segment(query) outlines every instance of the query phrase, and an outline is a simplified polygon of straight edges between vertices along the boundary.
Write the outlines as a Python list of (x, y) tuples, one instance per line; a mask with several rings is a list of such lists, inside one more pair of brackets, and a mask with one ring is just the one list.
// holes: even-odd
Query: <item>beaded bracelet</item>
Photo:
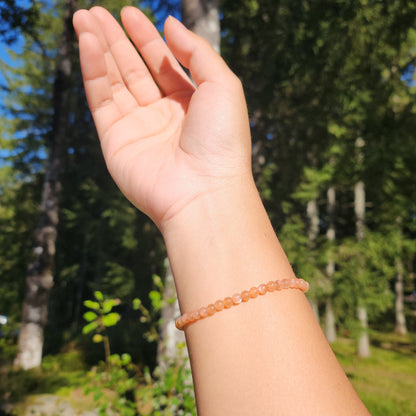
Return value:
[(271, 281), (266, 284), (261, 284), (248, 290), (235, 294), (231, 297), (227, 297), (222, 300), (218, 300), (206, 307), (202, 307), (198, 310), (191, 312), (185, 313), (176, 319), (175, 324), (177, 329), (182, 330), (187, 326), (197, 321), (213, 315), (216, 313), (248, 301), (255, 298), (259, 295), (264, 295), (269, 292), (279, 291), (285, 289), (298, 289), (305, 293), (309, 290), (309, 283), (302, 279), (294, 278), (290, 279), (286, 279)]

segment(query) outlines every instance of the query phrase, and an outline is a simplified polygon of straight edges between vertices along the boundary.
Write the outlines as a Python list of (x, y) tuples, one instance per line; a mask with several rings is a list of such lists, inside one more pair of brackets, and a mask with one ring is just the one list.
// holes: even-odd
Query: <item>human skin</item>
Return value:
[[(88, 102), (94, 119), (109, 172), (128, 199), (155, 222), (164, 237), (175, 280), (181, 312), (189, 312), (267, 281), (294, 277), (292, 269), (278, 241), (256, 189), (251, 171), (251, 142), (248, 116), (241, 82), (206, 41), (189, 31), (175, 19), (169, 17), (164, 25), (167, 46), (151, 23), (138, 8), (126, 7), (121, 13), (123, 25), (140, 54), (135, 49), (113, 17), (103, 8), (95, 7), (90, 10), (80, 10), (74, 16), (74, 25), (79, 41), (81, 65)], [(240, 305), (188, 326), (185, 331), (190, 358), (199, 415), (286, 415), (369, 415), (356, 394), (328, 345), (303, 293), (298, 290), (282, 290)], [(178, 62), (190, 70), (195, 85), (190, 81)]]

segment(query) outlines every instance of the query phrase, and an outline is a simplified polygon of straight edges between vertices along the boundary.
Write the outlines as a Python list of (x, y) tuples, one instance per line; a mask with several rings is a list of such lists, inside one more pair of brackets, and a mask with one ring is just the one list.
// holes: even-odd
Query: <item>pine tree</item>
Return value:
[(44, 178), (38, 226), (35, 231), (35, 240), (32, 258), (28, 266), (26, 281), (27, 285), (25, 299), (23, 303), (22, 324), (19, 335), (18, 352), (14, 362), (15, 366), (27, 369), (39, 366), (41, 362), (44, 338), (43, 331), (47, 322), (48, 304), (49, 293), (53, 285), (54, 261), (56, 249), (57, 230), (59, 219), (59, 202), (61, 191), (60, 175), (63, 168), (63, 160), (67, 145), (66, 139), (70, 110), (70, 82), (72, 63), (72, 54), (74, 38), (72, 26), (72, 16), (76, 8), (75, 0), (66, 0), (62, 40), (58, 54), (58, 60), (53, 89), (53, 115), (52, 126), (48, 146), (49, 154)]

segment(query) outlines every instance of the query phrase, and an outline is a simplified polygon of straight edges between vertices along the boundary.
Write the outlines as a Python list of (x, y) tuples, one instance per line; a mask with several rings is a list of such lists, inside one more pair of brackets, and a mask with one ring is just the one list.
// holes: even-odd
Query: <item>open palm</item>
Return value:
[[(243, 92), (238, 80), (207, 42), (187, 30), (177, 21), (171, 18), (166, 21), (165, 33), (169, 48), (164, 42), (153, 25), (138, 9), (127, 7), (122, 12), (123, 24), (140, 55), (113, 17), (104, 8), (94, 7), (90, 11), (82, 10), (74, 15), (74, 26), (79, 37), (81, 65), (87, 97), (101, 142), (103, 152), (109, 171), (120, 188), (130, 201), (154, 220), (159, 226), (165, 220), (173, 216), (194, 199), (204, 194), (233, 184), (240, 177), (250, 174), (250, 136)], [(180, 66), (177, 59), (190, 70), (197, 87), (195, 87)]]

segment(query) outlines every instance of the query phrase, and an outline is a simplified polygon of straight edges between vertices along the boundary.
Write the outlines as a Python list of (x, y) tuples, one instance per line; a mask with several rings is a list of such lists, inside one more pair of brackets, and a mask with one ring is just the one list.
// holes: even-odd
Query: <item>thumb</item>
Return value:
[(213, 82), (225, 85), (235, 82), (238, 79), (221, 57), (205, 39), (195, 34), (189, 30), (179, 21), (170, 15), (165, 22), (165, 36), (168, 46), (175, 56), (184, 67), (189, 69), (192, 77), (197, 86), (204, 82)]

